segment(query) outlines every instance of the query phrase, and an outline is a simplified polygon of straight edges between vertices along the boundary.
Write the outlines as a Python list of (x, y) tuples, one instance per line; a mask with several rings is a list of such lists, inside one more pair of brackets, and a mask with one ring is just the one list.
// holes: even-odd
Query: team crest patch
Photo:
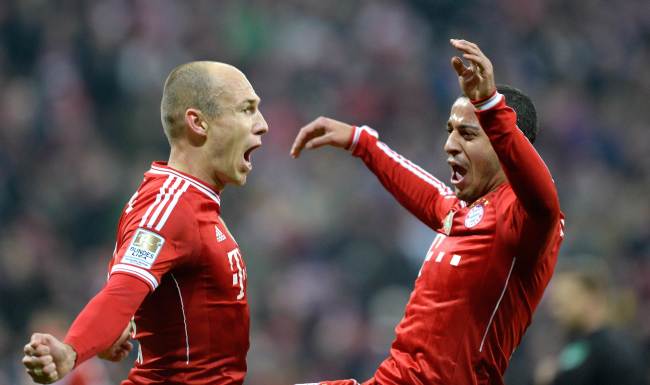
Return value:
[(158, 234), (142, 229), (137, 229), (137, 230), (130, 245), (122, 258), (122, 262), (126, 263), (147, 269), (151, 268), (160, 252), (165, 241), (165, 239)]
[(482, 220), (484, 213), (484, 209), (483, 205), (479, 204), (470, 209), (465, 218), (465, 222), (464, 223), (467, 228), (471, 228), (477, 225)]

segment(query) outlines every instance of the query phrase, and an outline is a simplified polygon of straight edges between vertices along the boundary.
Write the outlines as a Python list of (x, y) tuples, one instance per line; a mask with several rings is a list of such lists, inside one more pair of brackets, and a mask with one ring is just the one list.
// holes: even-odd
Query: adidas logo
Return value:
[(226, 238), (226, 237), (220, 229), (215, 225), (215, 230), (217, 241), (217, 242), (221, 242), (225, 240)]

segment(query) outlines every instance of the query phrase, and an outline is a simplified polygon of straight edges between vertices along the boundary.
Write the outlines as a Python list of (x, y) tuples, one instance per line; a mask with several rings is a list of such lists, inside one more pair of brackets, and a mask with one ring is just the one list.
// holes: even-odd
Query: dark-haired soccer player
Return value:
[[(503, 376), (512, 353), (520, 342), (553, 272), (562, 236), (563, 221), (557, 193), (549, 171), (531, 144), (536, 136), (536, 114), (531, 101), (515, 88), (495, 86), (492, 64), (475, 43), (452, 39), (451, 43), (469, 63), (467, 67), (459, 57), (452, 57), (452, 63), (464, 95), (454, 102), (447, 125), (448, 136), (444, 149), (448, 156), (453, 190), (379, 141), (377, 133), (368, 127), (354, 127), (328, 118), (319, 118), (301, 129), (291, 149), (292, 156), (298, 157), (302, 149), (329, 145), (345, 148), (361, 159), (400, 203), (437, 233), (426, 255), (402, 320), (396, 328), (396, 336), (389, 355), (366, 385), (435, 385), (503, 384)], [(318, 383), (330, 385), (354, 385), (354, 379)]]
[(85, 360), (99, 353), (104, 359), (117, 360), (125, 357), (130, 349), (126, 326), (133, 316), (133, 332), (140, 345), (138, 361), (122, 385), (176, 384), (203, 385), (221, 384), (241, 385), (246, 372), (246, 356), (249, 346), (249, 311), (246, 293), (246, 268), (239, 247), (220, 216), (220, 191), (228, 184), (244, 185), (252, 167), (250, 153), (261, 145), (261, 137), (269, 129), (258, 107), (260, 99), (242, 72), (229, 65), (215, 62), (191, 62), (175, 68), (166, 79), (161, 106), (162, 125), (171, 147), (169, 162), (154, 162), (144, 176), (143, 182), (124, 208), (119, 223), (115, 250), (109, 266), (109, 278), (105, 287), (86, 306), (74, 322), (63, 342), (48, 334), (34, 333), (25, 348), (23, 362), (29, 375), (38, 383), (50, 383), (60, 379)]

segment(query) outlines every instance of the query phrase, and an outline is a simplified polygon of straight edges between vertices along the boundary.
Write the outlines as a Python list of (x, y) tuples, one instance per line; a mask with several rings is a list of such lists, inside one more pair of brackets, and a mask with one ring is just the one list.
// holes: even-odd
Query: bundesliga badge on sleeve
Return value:
[(451, 230), (454, 214), (455, 216), (455, 211), (451, 210), (446, 217), (443, 222), (443, 232), (447, 235), (449, 235)]

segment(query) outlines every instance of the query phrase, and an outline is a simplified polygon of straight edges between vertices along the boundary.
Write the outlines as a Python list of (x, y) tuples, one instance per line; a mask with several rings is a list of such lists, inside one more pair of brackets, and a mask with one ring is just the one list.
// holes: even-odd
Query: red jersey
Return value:
[(488, 136), (509, 181), (469, 205), (460, 200), (440, 181), (378, 141), (376, 132), (366, 127), (356, 128), (352, 148), (353, 154), (362, 158), (364, 162), (401, 204), (438, 233), (426, 254), (403, 318), (396, 328), (396, 336), (387, 359), (382, 363), (368, 384), (394, 385), (503, 384), (503, 375), (513, 352), (518, 345), (553, 273), (562, 236), (563, 222), (556, 190), (549, 172), (542, 160), (516, 125), (516, 116), (513, 110), (505, 105), (504, 97), (498, 93), (476, 110), (482, 127)]
[(149, 285), (150, 293), (141, 304), (134, 316), (135, 336), (140, 345), (138, 360), (122, 385), (177, 384), (242, 384), (246, 370), (246, 356), (249, 346), (249, 310), (246, 294), (246, 268), (238, 245), (220, 218), (220, 197), (215, 189), (193, 177), (168, 167), (164, 163), (154, 162), (137, 191), (129, 201), (120, 218), (115, 252), (109, 267), (109, 275), (125, 274), (135, 277)]

